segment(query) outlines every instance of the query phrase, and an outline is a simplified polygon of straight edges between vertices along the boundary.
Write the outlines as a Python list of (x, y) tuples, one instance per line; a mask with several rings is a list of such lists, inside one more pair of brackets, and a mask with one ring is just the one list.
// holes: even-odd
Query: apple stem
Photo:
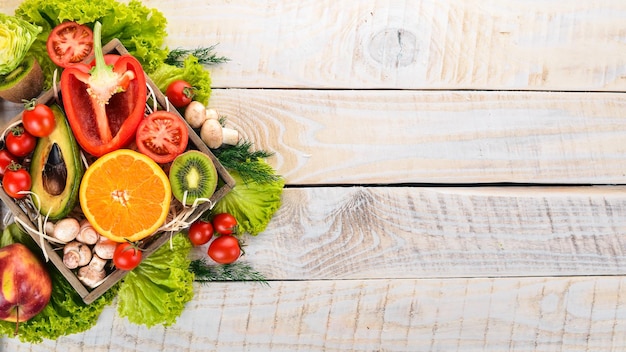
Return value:
[(20, 309), (19, 304), (16, 308), (16, 324), (14, 334), (14, 336), (16, 336), (18, 335), (19, 321), (19, 313)]

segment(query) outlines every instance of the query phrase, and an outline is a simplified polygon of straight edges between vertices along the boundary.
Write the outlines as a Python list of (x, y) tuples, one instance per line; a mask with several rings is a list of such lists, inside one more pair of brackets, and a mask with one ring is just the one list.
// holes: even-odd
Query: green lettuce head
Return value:
[(0, 13), (0, 75), (6, 75), (17, 68), (24, 58), (27, 52), (39, 34), (43, 29), (21, 19), (15, 17)]

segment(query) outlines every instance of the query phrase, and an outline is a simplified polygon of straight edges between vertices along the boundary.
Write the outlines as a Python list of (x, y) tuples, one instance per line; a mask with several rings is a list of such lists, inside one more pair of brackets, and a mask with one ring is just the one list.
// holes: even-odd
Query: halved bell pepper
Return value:
[(66, 115), (77, 141), (84, 151), (94, 156), (100, 156), (114, 150), (122, 148), (131, 142), (134, 138), (136, 130), (144, 116), (147, 91), (145, 74), (138, 60), (130, 55), (121, 55), (113, 65), (106, 65), (102, 50), (101, 39), (101, 24), (97, 21), (94, 28), (94, 50), (96, 63), (93, 68), (85, 64), (76, 64), (64, 70), (61, 76), (61, 93)]

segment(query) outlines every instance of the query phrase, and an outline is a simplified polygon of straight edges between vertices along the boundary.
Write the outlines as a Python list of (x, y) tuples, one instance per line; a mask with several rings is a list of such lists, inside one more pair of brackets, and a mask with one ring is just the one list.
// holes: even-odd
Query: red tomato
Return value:
[(8, 167), (12, 162), (17, 163), (19, 162), (17, 157), (11, 154), (8, 150), (4, 149), (0, 150), (0, 176), (3, 176)]
[(166, 95), (171, 104), (178, 108), (186, 107), (193, 100), (194, 92), (194, 88), (187, 82), (183, 80), (176, 80), (169, 84), (166, 90)]
[(156, 162), (162, 164), (173, 161), (178, 155), (185, 151), (188, 143), (188, 131), (186, 123), (179, 117), (170, 112), (161, 110), (151, 114), (142, 120), (139, 125), (136, 132), (136, 142), (138, 150), (142, 153), (148, 156)]
[(27, 195), (26, 193), (20, 194), (20, 192), (25, 191), (29, 191), (31, 187), (32, 183), (30, 174), (23, 168), (19, 164), (13, 163), (9, 165), (2, 179), (2, 183), (4, 191), (10, 196), (14, 198), (19, 199), (23, 198)]
[(47, 41), (47, 52), (52, 61), (58, 66), (65, 68), (82, 61), (91, 54), (94, 45), (93, 40), (93, 32), (89, 27), (70, 21), (59, 24), (55, 27), (50, 34)]
[(119, 269), (124, 270), (131, 270), (138, 266), (142, 259), (142, 251), (134, 244), (129, 242), (125, 242), (117, 245), (114, 252), (113, 261), (114, 265)]
[(228, 213), (221, 213), (215, 215), (212, 220), (213, 227), (216, 232), (221, 235), (230, 235), (236, 233), (237, 221), (234, 216)]
[(23, 157), (31, 153), (34, 149), (36, 145), (36, 138), (25, 130), (23, 126), (17, 126), (12, 128), (7, 135), (5, 141), (5, 147), (9, 152), (17, 157)]
[(25, 104), (25, 109), (22, 115), (22, 123), (26, 131), (27, 131), (32, 135), (36, 137), (46, 137), (54, 130), (56, 123), (54, 113), (47, 105), (36, 103), (34, 99)]
[(241, 254), (241, 250), (240, 245), (238, 239), (233, 236), (229, 235), (223, 235), (218, 237), (210, 244), (207, 252), (209, 256), (217, 263), (222, 264), (229, 264), (235, 262), (239, 258)]
[(213, 227), (211, 223), (207, 221), (202, 220), (198, 220), (193, 223), (190, 227), (188, 231), (188, 235), (191, 242), (194, 246), (198, 246), (203, 245), (209, 242), (213, 235)]

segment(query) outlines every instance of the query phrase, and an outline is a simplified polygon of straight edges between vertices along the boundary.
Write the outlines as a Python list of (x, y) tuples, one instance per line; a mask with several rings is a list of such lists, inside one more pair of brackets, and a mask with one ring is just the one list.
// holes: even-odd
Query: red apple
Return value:
[(52, 284), (49, 274), (40, 259), (36, 256), (25, 246), (19, 243), (16, 243), (0, 248), (0, 319), (17, 323), (27, 321), (42, 311), (49, 302), (51, 296)]

